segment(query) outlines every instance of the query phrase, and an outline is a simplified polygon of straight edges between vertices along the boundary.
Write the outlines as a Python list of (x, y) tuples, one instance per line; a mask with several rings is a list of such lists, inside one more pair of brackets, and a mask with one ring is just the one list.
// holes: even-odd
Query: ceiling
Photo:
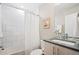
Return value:
[[(47, 3), (6, 3), (20, 8), (27, 9), (36, 9), (46, 4)], [(59, 10), (67, 9), (74, 6), (79, 5), (79, 3), (53, 3), (56, 9)]]
[[(39, 9), (39, 7), (46, 5), (46, 4), (46, 3), (7, 3), (8, 4), (12, 5), (16, 7), (18, 7), (24, 9), (28, 9), (32, 11), (36, 11), (35, 12)], [(66, 10), (68, 10), (70, 8), (77, 6), (79, 6), (79, 3), (53, 3), (52, 5), (56, 6), (55, 7), (55, 11), (56, 13), (63, 12)], [(51, 3), (47, 3), (48, 4), (49, 4)]]
[(40, 8), (38, 7), (42, 5), (42, 3), (8, 3), (6, 4), (12, 5), (16, 7), (18, 7), (24, 9), (35, 9)]

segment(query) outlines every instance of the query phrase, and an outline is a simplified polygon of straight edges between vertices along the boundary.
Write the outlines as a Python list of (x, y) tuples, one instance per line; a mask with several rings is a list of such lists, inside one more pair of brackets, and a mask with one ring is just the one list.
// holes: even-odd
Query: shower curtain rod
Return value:
[(24, 11), (24, 9), (22, 8), (16, 7), (12, 5), (5, 3), (0, 3), (0, 4), (11, 7)]
[(4, 3), (0, 3), (0, 4), (11, 7), (24, 11), (27, 11), (32, 14), (40, 17), (41, 19), (42, 17), (38, 14), (34, 13), (34, 12), (27, 9), (19, 8), (20, 7), (15, 7), (15, 6)]
[(29, 11), (27, 8), (26, 11), (32, 14), (40, 17), (41, 19), (42, 17), (38, 14), (34, 13), (33, 11)]

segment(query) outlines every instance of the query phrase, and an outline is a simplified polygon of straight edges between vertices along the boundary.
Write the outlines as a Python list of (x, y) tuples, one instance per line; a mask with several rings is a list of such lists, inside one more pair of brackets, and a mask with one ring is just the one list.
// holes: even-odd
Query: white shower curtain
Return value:
[(39, 31), (39, 16), (36, 15), (29, 12), (26, 12), (26, 20), (25, 31), (26, 29), (25, 34), (25, 43), (26, 53), (27, 55), (27, 52), (37, 48), (39, 48), (40, 44)]

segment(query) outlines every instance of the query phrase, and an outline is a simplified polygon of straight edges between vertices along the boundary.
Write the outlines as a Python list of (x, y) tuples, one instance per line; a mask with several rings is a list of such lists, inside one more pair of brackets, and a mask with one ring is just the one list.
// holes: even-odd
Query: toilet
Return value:
[(33, 50), (30, 54), (31, 55), (42, 55), (43, 53), (41, 49), (37, 49)]

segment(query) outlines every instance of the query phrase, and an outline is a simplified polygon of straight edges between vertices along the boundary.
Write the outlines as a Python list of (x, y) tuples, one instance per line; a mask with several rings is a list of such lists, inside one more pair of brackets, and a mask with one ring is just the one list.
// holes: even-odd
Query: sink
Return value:
[(75, 43), (62, 40), (50, 40), (53, 42), (62, 44), (71, 45), (75, 45)]

